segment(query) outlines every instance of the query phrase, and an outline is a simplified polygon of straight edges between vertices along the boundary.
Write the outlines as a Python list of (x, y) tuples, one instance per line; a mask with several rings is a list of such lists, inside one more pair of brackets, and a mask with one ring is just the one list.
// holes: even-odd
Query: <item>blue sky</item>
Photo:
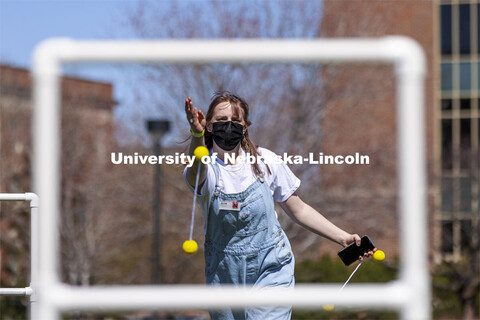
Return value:
[[(132, 38), (131, 32), (123, 23), (127, 8), (137, 2), (133, 0), (129, 1), (123, 0), (32, 0), (28, 1), (22, 0), (0, 0), (0, 63), (22, 68), (31, 69), (31, 57), (36, 45), (47, 38), (56, 37), (68, 37), (76, 39)], [(108, 65), (96, 66), (83, 64), (79, 65), (67, 65), (64, 69), (64, 74), (76, 76), (92, 80), (109, 82), (114, 85), (114, 99), (120, 103), (114, 111), (118, 120), (122, 113), (128, 110), (127, 101), (131, 99), (131, 91), (125, 88), (125, 76), (120, 74), (118, 69)]]
[(53, 37), (70, 37), (79, 39), (98, 38), (111, 38), (114, 34), (118, 37), (122, 31), (127, 38), (127, 32), (120, 24), (122, 13), (125, 9), (125, 2), (108, 0), (86, 1), (78, 1), (38, 0), (34, 1), (16, 0), (0, 0), (0, 62), (22, 67), (29, 68), (32, 53), (36, 45), (46, 38)]

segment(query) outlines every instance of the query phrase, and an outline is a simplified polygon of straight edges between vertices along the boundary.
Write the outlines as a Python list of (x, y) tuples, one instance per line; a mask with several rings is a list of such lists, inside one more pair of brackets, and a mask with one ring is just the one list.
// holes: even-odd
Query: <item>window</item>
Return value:
[(477, 20), (480, 16), (480, 4), (476, 1), (453, 1), (443, 0), (439, 7), (440, 23), (439, 27), (440, 47), (440, 85), (438, 89), (440, 93), (439, 112), (439, 129), (441, 148), (439, 170), (441, 197), (435, 217), (439, 226), (441, 237), (438, 247), (444, 258), (456, 260), (469, 248), (479, 229), (480, 208), (479, 204), (480, 182), (480, 153), (479, 149), (480, 133), (480, 61), (478, 55), (480, 51), (480, 24)]
[(441, 51), (442, 55), (452, 55), (452, 35), (451, 6), (449, 5), (442, 5), (441, 8), (441, 12), (440, 16), (441, 20)]

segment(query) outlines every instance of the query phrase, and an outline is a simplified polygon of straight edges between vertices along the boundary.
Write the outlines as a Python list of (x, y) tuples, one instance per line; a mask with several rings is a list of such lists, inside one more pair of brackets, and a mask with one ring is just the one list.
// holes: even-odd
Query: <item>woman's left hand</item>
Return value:
[[(361, 244), (361, 239), (359, 235), (357, 234), (348, 234), (342, 243), (343, 246), (345, 247), (349, 245), (354, 242), (355, 242), (357, 246), (360, 246)], [(375, 248), (374, 249), (367, 252), (362, 256), (359, 256), (359, 260), (362, 261), (366, 258), (373, 256), (374, 252), (378, 249)]]

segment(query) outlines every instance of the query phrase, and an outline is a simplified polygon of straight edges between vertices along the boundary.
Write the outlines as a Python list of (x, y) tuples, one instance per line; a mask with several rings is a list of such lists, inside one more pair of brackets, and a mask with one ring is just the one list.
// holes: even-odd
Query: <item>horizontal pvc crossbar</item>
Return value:
[(24, 288), (0, 288), (0, 296), (4, 295), (15, 296), (29, 296), (33, 294), (33, 289), (30, 287), (26, 287)]
[(30, 202), (30, 207), (38, 207), (39, 198), (38, 197), (35, 193), (0, 193), (0, 201), (26, 201)]
[[(427, 253), (425, 183), (424, 102), (425, 59), (422, 48), (413, 40), (403, 37), (388, 37), (377, 39), (259, 40), (103, 41), (76, 41), (68, 39), (47, 40), (39, 45), (34, 54), (33, 67), (35, 105), (34, 112), (34, 189), (42, 199), (41, 244), (40, 309), (39, 319), (58, 319), (59, 310), (72, 310), (78, 308), (100, 308), (113, 305), (111, 295), (121, 298), (131, 308), (135, 305), (158, 309), (174, 305), (180, 308), (205, 305), (218, 308), (234, 304), (251, 305), (268, 302), (262, 294), (245, 293), (244, 288), (223, 289), (206, 288), (197, 290), (198, 295), (191, 295), (186, 287), (175, 288), (160, 286), (156, 289), (136, 287), (121, 287), (114, 290), (96, 288), (72, 289), (60, 283), (58, 275), (58, 228), (60, 201), (60, 158), (59, 77), (62, 64), (70, 62), (159, 62), (180, 63), (295, 62), (379, 62), (392, 64), (395, 69), (397, 89), (398, 140), (400, 232), (401, 257), (400, 276), (397, 282), (384, 286), (362, 285), (343, 292), (341, 299), (334, 298), (337, 291), (334, 287), (319, 285), (299, 286), (287, 297), (276, 288), (268, 292), (268, 296), (277, 296), (276, 304), (320, 306), (324, 303), (335, 302), (342, 305), (391, 306), (401, 311), (403, 319), (428, 319), (431, 314)], [(162, 290), (168, 290), (179, 295), (176, 303), (169, 300), (167, 292)], [(160, 297), (152, 298), (151, 294), (158, 294), (169, 301), (168, 305), (161, 302)], [(134, 304), (126, 301), (129, 294)], [(182, 294), (190, 299), (181, 299)]]
[[(301, 308), (317, 309), (323, 306), (319, 301), (325, 301), (338, 307), (364, 307), (397, 309), (399, 305), (408, 303), (410, 293), (407, 287), (398, 282), (393, 282), (386, 284), (364, 285), (352, 284), (339, 294), (340, 285), (315, 285), (297, 284), (295, 289), (278, 289), (266, 288), (262, 289), (233, 287), (228, 285), (211, 287), (200, 285), (131, 286), (89, 287), (78, 287), (62, 285), (55, 289), (54, 299), (60, 310), (91, 310), (95, 309), (108, 310), (159, 309), (184, 309), (187, 302), (189, 308), (215, 308), (221, 306), (236, 308), (247, 306), (266, 306), (289, 305), (295, 300), (294, 306)], [(90, 295), (92, 295), (101, 300), (102, 304), (92, 305)], [(344, 292), (349, 296), (356, 296), (357, 298), (350, 300), (345, 299)], [(392, 295), (390, 300), (384, 299), (385, 294)], [(332, 295), (332, 290), (338, 294)]]

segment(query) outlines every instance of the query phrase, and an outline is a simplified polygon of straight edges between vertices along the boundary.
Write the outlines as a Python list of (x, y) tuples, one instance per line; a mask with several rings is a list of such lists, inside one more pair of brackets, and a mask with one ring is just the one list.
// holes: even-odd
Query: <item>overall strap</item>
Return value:
[(215, 174), (215, 188), (214, 193), (212, 197), (213, 200), (213, 197), (217, 197), (219, 193), (220, 189), (221, 190), (219, 182), (220, 181), (219, 174), (218, 164), (214, 161), (212, 164), (213, 169)]

